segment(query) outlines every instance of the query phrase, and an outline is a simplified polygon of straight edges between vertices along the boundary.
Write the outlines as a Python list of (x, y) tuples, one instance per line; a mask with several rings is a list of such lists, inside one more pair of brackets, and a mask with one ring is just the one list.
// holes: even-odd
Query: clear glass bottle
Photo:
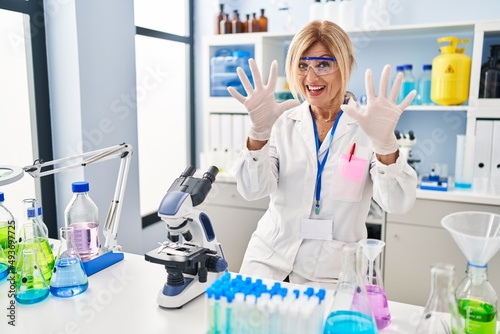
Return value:
[[(396, 99), (396, 103), (399, 104), (403, 101), (404, 98), (403, 93), (403, 87), (401, 86)], [(397, 75), (401, 72), (403, 75), (404, 77), (404, 67), (403, 65), (399, 65), (397, 66), (396, 67), (396, 72), (393, 81), (393, 86)]]
[(357, 266), (358, 262), (357, 258), (358, 244), (345, 244), (342, 251), (342, 268), (333, 300), (328, 313), (323, 332), (325, 334), (355, 333), (369, 334), (373, 334), (377, 333), (377, 328), (366, 289), (363, 277), (360, 273)]
[(364, 239), (359, 242), (365, 256), (365, 260), (362, 267), (365, 274), (365, 281), (367, 292), (378, 329), (382, 329), (388, 326), (391, 322), (391, 316), (381, 274), (380, 273), (378, 261), (385, 245), (385, 242), (375, 239)]
[(496, 333), (497, 308), (498, 297), (488, 279), (487, 265), (474, 265), (468, 261), (467, 271), (467, 275), (464, 279), (458, 286), (455, 293), (455, 297), (457, 301), (459, 311), (465, 322), (465, 332), (468, 334), (492, 334)]
[(39, 226), (35, 221), (35, 208), (27, 208), (27, 222), (23, 224), (20, 230), (17, 243), (16, 244), (16, 260), (17, 262), (15, 266), (16, 282), (20, 272), (19, 272), (23, 265), (23, 252), (27, 249), (35, 249), (37, 253), (38, 262), (42, 273), (46, 282), (50, 283), (52, 272), (54, 265), (54, 258), (52, 250), (47, 239), (42, 236), (43, 234)]
[(262, 32), (267, 32), (268, 30), (268, 19), (265, 15), (265, 9), (260, 9), (260, 12), (261, 14), (259, 18), (259, 31)]
[(86, 274), (74, 240), (74, 230), (72, 226), (60, 228), (60, 244), (52, 277), (50, 284), (50, 291), (52, 295), (65, 298), (77, 295), (87, 290), (88, 286), (88, 279)]
[(80, 256), (83, 261), (90, 259), (98, 255), (100, 246), (99, 241), (99, 226), (98, 209), (96, 205), (89, 196), (89, 183), (85, 181), (73, 182), (72, 185), (73, 196), (65, 210), (65, 225), (66, 227), (70, 226), (74, 228), (74, 237), (76, 246)]
[(38, 259), (39, 252), (34, 248), (23, 249), (22, 255), (23, 261), (18, 273), (15, 285), (15, 300), (20, 304), (34, 304), (42, 301), (49, 296), (49, 290), (47, 282), (42, 273), (42, 267)]
[(11, 236), (15, 231), (15, 220), (13, 214), (8, 210), (4, 204), (5, 197), (3, 192), (0, 192), (0, 245), (4, 250), (8, 250), (13, 241), (12, 239), (9, 245), (9, 230), (11, 230)]
[(415, 334), (464, 334), (463, 322), (459, 314), (456, 300), (453, 293), (454, 289), (453, 281), (454, 269), (453, 265), (445, 264), (437, 264), (431, 267), (431, 291), (422, 316), (418, 324)]
[(431, 90), (432, 68), (432, 64), (423, 64), (423, 71), (418, 81), (417, 90), (417, 104), (422, 105), (432, 105), (434, 104), (431, 99)]
[[(48, 238), (48, 229), (45, 223), (43, 222), (42, 217), (42, 207), (40, 206), (35, 198), (28, 198), (23, 200), (24, 213), (25, 211), (27, 214), (27, 209), (31, 207), (36, 209), (35, 213), (36, 215), (34, 220), (39, 226), (41, 230), (43, 238)], [(27, 217), (24, 217), (27, 219), (24, 221), (28, 221)]]

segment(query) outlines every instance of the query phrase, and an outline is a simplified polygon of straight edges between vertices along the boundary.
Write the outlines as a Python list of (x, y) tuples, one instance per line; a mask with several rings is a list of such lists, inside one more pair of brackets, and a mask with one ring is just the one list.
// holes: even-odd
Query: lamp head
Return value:
[(16, 182), (22, 178), (24, 173), (23, 169), (20, 167), (4, 165), (0, 165), (0, 186), (1, 186)]

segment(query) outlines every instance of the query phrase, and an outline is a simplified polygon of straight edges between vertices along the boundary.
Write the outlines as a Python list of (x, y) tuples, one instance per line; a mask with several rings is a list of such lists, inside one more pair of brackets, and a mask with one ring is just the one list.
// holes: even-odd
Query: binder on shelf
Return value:
[(492, 149), (490, 171), (490, 180), (493, 190), (492, 188), (494, 194), (500, 195), (500, 120), (495, 120), (497, 121), (493, 121), (493, 128), (492, 145)]
[(474, 164), (474, 168), (473, 173), (474, 178), (489, 178), (490, 175), (492, 152), (493, 125), (494, 121), (490, 120), (477, 120), (476, 125)]
[(210, 142), (209, 147), (210, 153), (214, 153), (215, 152), (220, 151), (221, 147), (221, 115), (216, 113), (211, 113), (209, 118), (210, 120)]
[(220, 116), (221, 121), (220, 123), (221, 147), (222, 153), (223, 151), (225, 155), (230, 154), (228, 153), (232, 151), (232, 119), (233, 115), (231, 114), (221, 114)]
[(244, 126), (244, 119), (245, 115), (243, 114), (236, 114), (232, 115), (232, 135), (233, 133), (232, 142), (232, 150), (237, 154), (239, 153), (244, 146), (245, 141), (246, 137), (246, 132)]

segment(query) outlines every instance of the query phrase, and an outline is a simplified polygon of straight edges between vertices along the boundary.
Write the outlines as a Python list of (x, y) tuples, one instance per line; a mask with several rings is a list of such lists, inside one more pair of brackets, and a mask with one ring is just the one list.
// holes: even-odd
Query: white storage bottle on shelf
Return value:
[(366, 1), (363, 7), (363, 12), (362, 17), (361, 28), (365, 30), (372, 30), (376, 28), (378, 24), (376, 21), (376, 16), (378, 13), (378, 7), (374, 0), (366, 0)]
[(349, 31), (354, 29), (355, 25), (355, 11), (353, 2), (350, 0), (342, 0), (339, 5), (339, 24), (344, 30)]
[(310, 5), (309, 12), (309, 19), (310, 23), (312, 21), (319, 20), (319, 21), (323, 20), (323, 14), (324, 10), (321, 0), (315, 0), (315, 2)]
[(89, 183), (85, 181), (73, 182), (72, 185), (73, 196), (65, 210), (65, 223), (66, 227), (70, 226), (74, 228), (74, 237), (76, 246), (78, 250), (79, 254), (83, 261), (88, 260), (98, 255), (99, 251), (99, 234), (98, 209), (96, 205), (89, 196)]
[(339, 6), (340, 0), (327, 0), (327, 1), (324, 6), (324, 20), (325, 20), (338, 24), (339, 22)]

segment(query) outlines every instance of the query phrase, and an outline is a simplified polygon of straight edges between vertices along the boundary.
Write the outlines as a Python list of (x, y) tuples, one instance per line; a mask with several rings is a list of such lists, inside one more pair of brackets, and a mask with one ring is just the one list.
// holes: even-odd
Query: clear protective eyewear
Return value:
[(298, 74), (302, 76), (306, 76), (310, 67), (314, 70), (316, 75), (321, 76), (330, 74), (338, 70), (338, 66), (336, 58), (326, 57), (302, 57), (299, 59), (298, 70)]

